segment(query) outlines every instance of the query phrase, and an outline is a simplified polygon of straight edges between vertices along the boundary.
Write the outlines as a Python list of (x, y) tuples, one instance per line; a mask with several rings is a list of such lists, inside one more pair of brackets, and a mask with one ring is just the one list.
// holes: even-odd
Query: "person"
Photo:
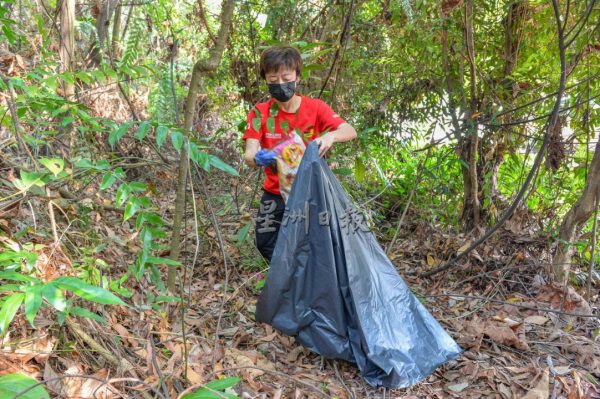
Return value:
[[(263, 167), (266, 175), (263, 185), (263, 192), (256, 220), (255, 237), (256, 246), (263, 257), (270, 263), (285, 209), (285, 204), (280, 192), (278, 175), (271, 165), (275, 163), (275, 154), (268, 150), (292, 132), (300, 132), (304, 142), (315, 141), (319, 146), (319, 153), (321, 157), (328, 153), (335, 143), (351, 141), (357, 137), (355, 129), (337, 114), (322, 100), (305, 96), (297, 93), (297, 87), (300, 80), (302, 65), (302, 57), (298, 50), (290, 46), (281, 45), (266, 48), (261, 55), (260, 64), (260, 77), (266, 81), (271, 98), (267, 101), (256, 104), (248, 114), (247, 123), (243, 137), (245, 141), (245, 161), (251, 168)], [(267, 120), (274, 114), (274, 125), (267, 126)]]

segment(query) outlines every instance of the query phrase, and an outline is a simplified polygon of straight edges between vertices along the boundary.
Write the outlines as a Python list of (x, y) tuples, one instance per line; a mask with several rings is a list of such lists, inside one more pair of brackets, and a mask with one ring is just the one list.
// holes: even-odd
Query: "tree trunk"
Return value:
[[(75, 0), (61, 0), (60, 19), (60, 53), (61, 65), (60, 69), (61, 73), (72, 70), (72, 63), (74, 48), (74, 37), (75, 15)], [(67, 99), (72, 100), (74, 93), (74, 84), (65, 82), (63, 87), (64, 95)]]
[[(75, 0), (62, 0), (60, 10), (60, 46), (59, 53), (61, 61), (60, 68), (61, 73), (63, 72), (72, 71), (73, 58), (75, 46), (74, 42), (75, 34)], [(75, 88), (74, 84), (64, 80), (62, 87), (63, 89), (63, 94), (66, 99), (70, 101), (74, 101)], [(69, 147), (72, 152), (76, 149), (76, 130), (72, 124), (64, 131), (69, 137)]]
[[(466, 0), (465, 5), (465, 40), (469, 67), (470, 95), (469, 104), (465, 106), (468, 130), (462, 138), (462, 143), (460, 143), (460, 153), (463, 160), (469, 166), (463, 165), (463, 186), (464, 190), (463, 209), (461, 218), (462, 220), (463, 230), (468, 231), (480, 228), (481, 211), (479, 187), (479, 180), (477, 162), (479, 145), (478, 128), (477, 123), (474, 119), (474, 116), (477, 112), (477, 86), (475, 56), (473, 29), (473, 0)], [(462, 103), (466, 103), (465, 99)]]
[(121, 28), (122, 6), (120, 2), (115, 9), (113, 21), (113, 26), (111, 42), (111, 56), (113, 60), (119, 59), (120, 55), (120, 32)]
[(562, 221), (559, 232), (558, 240), (553, 259), (552, 271), (553, 277), (556, 281), (561, 281), (567, 278), (570, 270), (572, 253), (572, 243), (578, 239), (582, 225), (591, 217), (594, 211), (596, 200), (600, 195), (600, 142), (596, 142), (594, 154), (590, 167), (585, 187), (581, 196), (567, 213)]
[[(184, 129), (189, 135), (193, 127), (197, 96), (200, 86), (204, 74), (214, 72), (218, 67), (227, 42), (228, 37), (235, 5), (235, 0), (226, 0), (222, 5), (222, 10), (220, 18), (220, 26), (215, 46), (211, 50), (207, 59), (197, 61), (193, 68), (191, 81), (186, 101), (184, 115)], [(178, 260), (180, 252), (180, 241), (181, 228), (185, 204), (185, 194), (187, 182), (188, 166), (188, 154), (186, 146), (182, 145), (178, 169), (178, 178), (176, 204), (170, 247), (170, 258), (174, 260)], [(176, 269), (171, 267), (168, 272), (167, 287), (171, 292), (175, 292)]]
[(102, 60), (102, 54), (105, 42), (108, 36), (110, 21), (116, 6), (119, 0), (96, 0), (96, 9), (94, 10), (96, 14), (96, 27), (97, 41), (92, 51), (91, 58), (96, 65), (100, 64)]

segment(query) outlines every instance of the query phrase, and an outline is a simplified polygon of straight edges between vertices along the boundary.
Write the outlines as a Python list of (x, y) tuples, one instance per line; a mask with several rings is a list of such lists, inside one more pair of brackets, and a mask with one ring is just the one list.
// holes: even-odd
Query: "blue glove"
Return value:
[(265, 167), (271, 164), (276, 162), (275, 158), (276, 154), (273, 152), (266, 149), (260, 149), (255, 155), (254, 160), (257, 165), (261, 167)]

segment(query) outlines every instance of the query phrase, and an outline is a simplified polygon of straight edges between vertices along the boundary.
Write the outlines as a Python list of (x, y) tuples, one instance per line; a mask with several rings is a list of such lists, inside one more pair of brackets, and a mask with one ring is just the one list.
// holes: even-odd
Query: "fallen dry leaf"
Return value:
[(549, 369), (544, 369), (538, 376), (537, 381), (534, 387), (521, 399), (547, 399), (549, 396)]

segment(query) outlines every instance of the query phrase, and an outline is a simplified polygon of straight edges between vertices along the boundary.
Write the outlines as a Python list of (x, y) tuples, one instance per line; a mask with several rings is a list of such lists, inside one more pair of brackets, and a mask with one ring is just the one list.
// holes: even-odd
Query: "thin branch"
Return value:
[(515, 307), (542, 312), (558, 314), (568, 316), (580, 317), (585, 318), (591, 318), (600, 319), (600, 316), (591, 314), (573, 313), (566, 312), (550, 308), (539, 308), (537, 307), (519, 304), (517, 303), (504, 301), (482, 296), (473, 296), (458, 294), (423, 294), (422, 296), (427, 298), (444, 297), (453, 297), (467, 299), (485, 300), (486, 301), (498, 303)]

